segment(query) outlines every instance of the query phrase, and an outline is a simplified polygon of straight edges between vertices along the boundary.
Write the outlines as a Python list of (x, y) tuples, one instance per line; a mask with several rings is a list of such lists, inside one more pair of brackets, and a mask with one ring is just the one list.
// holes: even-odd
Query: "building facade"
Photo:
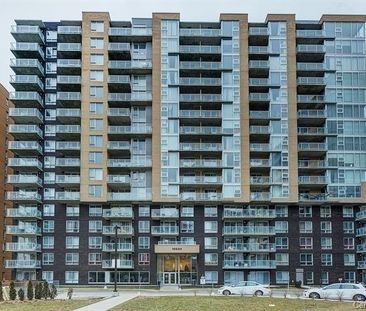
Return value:
[(42, 279), (63, 284), (109, 284), (116, 279), (120, 284), (169, 285), (198, 285), (203, 275), (207, 284), (220, 284), (248, 280), (283, 285), (296, 280), (308, 285), (345, 281), (366, 281), (366, 185), (366, 50), (366, 16), (341, 16), (325, 15), (318, 21), (297, 21), (294, 15), (268, 15), (264, 22), (251, 23), (246, 14), (222, 14), (217, 22), (183, 22), (177, 13), (156, 13), (150, 18), (135, 18), (130, 22), (111, 20), (107, 12), (84, 12), (81, 21), (46, 22), (35, 20), (16, 20), (11, 32), (16, 42), (11, 44), (13, 74), (10, 81), (15, 91), (9, 95), (15, 106), (8, 112), (14, 123), (9, 126), (9, 132), (14, 138), (7, 147), (15, 155), (7, 161), (13, 172), (6, 177), (13, 190), (7, 192), (8, 216), (12, 223), (5, 228), (11, 242), (5, 246), (12, 256), (4, 265), (12, 269), (14, 280)]

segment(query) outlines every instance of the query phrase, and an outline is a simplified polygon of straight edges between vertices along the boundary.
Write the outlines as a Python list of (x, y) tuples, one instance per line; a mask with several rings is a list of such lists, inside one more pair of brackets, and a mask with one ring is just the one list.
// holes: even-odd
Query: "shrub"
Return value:
[(24, 291), (21, 287), (18, 291), (18, 297), (20, 301), (24, 301), (25, 295)]
[(33, 300), (34, 296), (34, 292), (33, 285), (31, 281), (28, 281), (27, 288), (27, 296), (28, 300)]
[(50, 294), (50, 298), (53, 299), (57, 296), (57, 289), (55, 285), (53, 284), (51, 285)]
[(43, 282), (42, 291), (42, 298), (48, 299), (50, 296), (50, 292), (49, 285), (47, 281), (45, 281)]
[(43, 288), (42, 283), (37, 283), (35, 287), (35, 293), (34, 298), (37, 299), (42, 299), (42, 290)]
[(10, 300), (15, 300), (17, 296), (17, 291), (16, 293), (15, 285), (13, 281), (10, 282), (9, 291), (9, 296)]

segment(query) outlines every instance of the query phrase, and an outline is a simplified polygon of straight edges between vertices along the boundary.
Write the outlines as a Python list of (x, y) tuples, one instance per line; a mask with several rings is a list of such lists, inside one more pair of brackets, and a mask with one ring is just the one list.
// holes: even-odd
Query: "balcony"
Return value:
[(17, 92), (12, 92), (9, 94), (9, 98), (17, 107), (18, 108), (41, 108), (44, 106), (44, 102), (42, 98), (39, 94), (38, 92), (25, 92), (15, 91)]
[(296, 33), (297, 38), (324, 38), (325, 36), (325, 32), (322, 30), (317, 30), (305, 29), (303, 30), (297, 30)]
[(312, 136), (324, 136), (326, 133), (326, 128), (324, 127), (299, 127), (298, 130), (298, 134), (299, 136), (304, 135), (311, 135), (312, 139), (313, 137)]
[(109, 152), (119, 153), (123, 151), (130, 151), (130, 142), (128, 141), (109, 141), (108, 144), (108, 148)]
[(17, 91), (36, 91), (38, 92), (43, 91), (44, 87), (43, 83), (37, 75), (11, 75), (10, 78), (10, 83), (14, 88)]
[(152, 197), (151, 190), (147, 189), (146, 188), (146, 192), (108, 192), (108, 200), (111, 201), (136, 201), (141, 200), (146, 201), (150, 201)]
[(325, 143), (299, 143), (298, 146), (299, 151), (309, 151), (320, 152), (324, 152), (327, 150), (326, 145)]
[(254, 125), (250, 126), (250, 134), (260, 134), (269, 135), (270, 133), (271, 128), (268, 126), (252, 126)]
[(66, 186), (72, 186), (79, 185), (80, 183), (80, 175), (56, 175), (56, 179), (55, 182), (61, 186), (65, 187)]
[(114, 262), (116, 261), (114, 259), (112, 260), (103, 260), (102, 263), (102, 269), (114, 269), (115, 267), (115, 265), (117, 264), (117, 269), (133, 269), (134, 267), (134, 265), (133, 260), (125, 260), (117, 259), (117, 263)]
[(42, 212), (35, 207), (29, 207), (20, 205), (19, 208), (7, 208), (6, 211), (6, 217), (12, 218), (23, 219), (41, 219), (42, 217)]
[(221, 46), (200, 45), (199, 45), (180, 45), (179, 48), (179, 52), (182, 54), (221, 54)]
[(14, 154), (27, 156), (34, 155), (42, 155), (43, 151), (41, 146), (38, 142), (34, 141), (8, 141), (8, 149), (12, 151)]
[(26, 236), (29, 235), (33, 236), (36, 235), (40, 236), (41, 234), (41, 228), (37, 226), (31, 225), (33, 226), (26, 225), (23, 227), (15, 225), (7, 225), (6, 228), (6, 234), (13, 235), (18, 235), (22, 236), (22, 235)]
[(358, 261), (357, 264), (357, 269), (366, 269), (366, 261)]
[(133, 60), (129, 61), (119, 60), (112, 60), (108, 62), (108, 67), (110, 71), (110, 73), (135, 73), (137, 74), (150, 73), (152, 69), (152, 64), (151, 60)]
[(249, 87), (257, 89), (261, 88), (262, 89), (266, 89), (272, 87), (280, 87), (280, 86), (279, 82), (275, 82), (273, 81), (269, 78), (250, 78), (249, 81)]
[(57, 46), (58, 57), (61, 58), (80, 58), (81, 54), (81, 43), (58, 43)]
[(327, 184), (327, 180), (326, 176), (299, 176), (299, 184), (302, 185), (312, 186), (316, 185), (320, 185), (324, 186)]
[(269, 102), (270, 100), (270, 94), (268, 93), (250, 93), (249, 96), (249, 101), (252, 102)]
[(356, 231), (356, 237), (365, 237), (366, 235), (366, 227), (359, 227), (361, 228), (357, 228)]
[(222, 193), (210, 192), (204, 193), (206, 192), (182, 192), (181, 195), (181, 199), (185, 201), (219, 201), (223, 199)]
[(152, 209), (151, 212), (151, 218), (154, 219), (175, 219), (179, 218), (179, 210), (175, 208), (161, 208), (159, 209)]
[(193, 103), (193, 102), (198, 103), (219, 103), (223, 102), (222, 95), (220, 94), (180, 94), (179, 98), (180, 100), (180, 102)]
[(321, 160), (299, 160), (298, 165), (299, 168), (304, 169), (316, 169), (316, 170), (320, 169), (324, 169), (327, 167), (326, 162), (327, 161)]
[(57, 70), (59, 74), (65, 75), (72, 74), (76, 74), (80, 75), (81, 73), (81, 60), (79, 59), (57, 59)]
[(149, 125), (133, 125), (131, 126), (109, 126), (108, 129), (108, 134), (131, 134), (135, 135), (138, 134), (151, 134), (152, 132), (152, 127)]
[(6, 243), (5, 246), (5, 250), (11, 252), (41, 252), (41, 244), (33, 243)]
[(267, 27), (249, 27), (249, 36), (267, 36), (269, 35), (269, 31)]
[(167, 236), (171, 235), (175, 236), (179, 235), (179, 226), (165, 225), (161, 225), (159, 226), (152, 226), (151, 229), (151, 234), (155, 236)]
[(198, 61), (181, 61), (179, 65), (179, 69), (182, 70), (222, 70), (222, 66), (221, 62)]
[(56, 166), (63, 167), (68, 167), (66, 168), (75, 167), (80, 167), (80, 159), (78, 158), (56, 158)]
[(218, 184), (216, 185), (222, 184), (222, 177), (220, 176), (181, 176), (180, 179), (180, 183), (183, 184), (190, 185), (205, 184), (209, 185), (210, 184)]
[(269, 61), (263, 60), (250, 60), (249, 63), (249, 69), (253, 70), (261, 70), (268, 71), (269, 69)]
[(214, 29), (196, 28), (198, 29), (190, 28), (181, 28), (179, 32), (179, 36), (182, 37), (220, 37), (221, 35), (221, 29)]
[(43, 116), (37, 108), (9, 108), (9, 116), (17, 123), (24, 123), (22, 124), (30, 123), (34, 123), (39, 124), (43, 123)]
[(72, 201), (79, 201), (80, 199), (80, 192), (72, 191), (63, 191), (59, 192), (56, 192), (56, 194), (55, 199), (61, 201), (67, 201), (65, 202)]
[(270, 144), (264, 143), (251, 143), (250, 146), (250, 151), (253, 152), (270, 152), (271, 149)]
[(125, 186), (130, 184), (130, 176), (128, 175), (108, 175), (108, 178), (107, 183), (112, 185), (119, 186)]
[(269, 192), (251, 192), (251, 200), (254, 201), (270, 201), (271, 199), (271, 193)]
[(80, 125), (56, 125), (56, 136), (62, 139), (65, 138), (76, 138), (80, 137)]
[(364, 243), (356, 245), (356, 252), (359, 253), (366, 253), (366, 244)]
[(251, 209), (231, 208), (224, 208), (223, 217), (223, 219), (269, 219), (274, 218), (276, 217), (275, 212), (274, 210), (266, 209), (261, 209), (255, 208)]
[(124, 91), (128, 91), (131, 89), (131, 85), (130, 76), (128, 75), (109, 75), (108, 78), (109, 91), (112, 92), (116, 92), (126, 90)]
[(183, 168), (221, 168), (222, 166), (222, 162), (221, 160), (211, 159), (181, 159), (180, 162), (180, 167)]
[(26, 174), (13, 175), (9, 174), (8, 176), (7, 174), (7, 180), (6, 182), (15, 186), (37, 186), (41, 187), (42, 185), (42, 179), (37, 175), (24, 175)]
[(81, 93), (79, 92), (57, 92), (57, 102), (61, 104), (74, 105), (80, 105), (81, 97)]
[(41, 261), (39, 260), (5, 260), (5, 268), (12, 269), (40, 269), (41, 267)]
[(275, 269), (276, 267), (276, 261), (274, 260), (224, 260), (223, 269)]
[(78, 123), (80, 122), (81, 114), (81, 109), (77, 108), (57, 108), (56, 111), (56, 117), (60, 123)]
[(37, 59), (16, 59), (16, 58), (10, 60), (10, 66), (16, 75), (31, 75), (44, 76), (44, 69), (39, 60)]
[(325, 86), (326, 83), (324, 78), (322, 77), (299, 77), (297, 80), (298, 85), (307, 86)]
[[(118, 226), (117, 233), (118, 236), (131, 236), (134, 234), (134, 230), (132, 225), (126, 225), (122, 226)], [(115, 226), (111, 225), (113, 226), (103, 226), (103, 235), (115, 236)]]
[(68, 86), (72, 85), (76, 85), (79, 87), (80, 87), (81, 81), (81, 76), (75, 75), (58, 75), (57, 78), (57, 83), (61, 85), (61, 86), (63, 85)]
[(225, 252), (250, 252), (257, 253), (264, 252), (262, 253), (274, 252), (276, 251), (276, 247), (274, 243), (224, 243), (223, 250)]
[(38, 170), (42, 170), (43, 166), (41, 161), (38, 160), (38, 158), (31, 158), (25, 157), (27, 158), (8, 158), (8, 166), (16, 169), (17, 170), (26, 171), (24, 170), (34, 171)]
[(152, 100), (152, 95), (151, 93), (143, 92), (137, 92), (133, 93), (109, 93), (108, 97), (108, 101), (111, 102), (139, 102), (144, 103), (153, 101)]
[(189, 78), (184, 77), (179, 79), (179, 82), (181, 86), (220, 86), (221, 84), (221, 78), (192, 78), (194, 77)]
[(250, 160), (250, 164), (251, 168), (259, 167), (264, 168), (268, 168), (270, 167), (270, 163), (268, 159), (257, 159), (253, 158)]
[(221, 152), (222, 148), (222, 147), (221, 143), (180, 143), (180, 151), (188, 151), (207, 152)]
[(269, 54), (270, 52), (269, 47), (267, 46), (249, 46), (249, 54)]
[(23, 140), (31, 139), (35, 140), (42, 139), (43, 137), (43, 133), (39, 126), (38, 125), (28, 124), (9, 124), (8, 129), (8, 133), (12, 135), (13, 138), (18, 139), (25, 139)]
[(297, 46), (297, 53), (311, 53), (309, 54), (317, 53), (324, 54), (325, 52), (325, 47), (324, 45), (308, 44), (309, 45), (303, 44), (301, 44)]
[(151, 37), (152, 35), (152, 28), (145, 28), (141, 27), (141, 28), (134, 27), (130, 28), (114, 27), (110, 27), (109, 30), (109, 36), (113, 36), (118, 37), (118, 36), (127, 37), (133, 37), (138, 36), (147, 37)]
[(56, 141), (56, 150), (60, 152), (66, 153), (75, 154), (79, 153), (80, 149), (80, 142), (78, 141)]
[[(117, 252), (123, 252), (132, 253), (134, 250), (134, 245), (131, 243), (117, 243)], [(103, 252), (115, 252), (116, 245), (114, 244), (116, 243), (103, 243), (103, 249), (102, 247)]]
[(81, 26), (71, 25), (69, 26), (58, 26), (57, 29), (57, 38), (59, 42), (80, 42), (81, 40), (82, 29)]
[(356, 221), (365, 221), (366, 219), (366, 210), (362, 210), (362, 211), (356, 213)]
[(108, 48), (109, 52), (116, 53), (130, 53), (131, 47), (130, 43), (125, 43), (125, 42), (123, 43), (109, 43)]
[(179, 115), (180, 119), (185, 118), (191, 119), (194, 118), (213, 119), (221, 119), (221, 110), (180, 110)]
[(321, 202), (326, 201), (328, 200), (328, 196), (324, 193), (318, 192), (315, 192), (311, 193), (299, 193), (299, 201), (306, 202)]
[(251, 185), (259, 185), (268, 186), (271, 182), (271, 178), (268, 176), (252, 176), (251, 175), (250, 180)]
[(128, 108), (109, 108), (108, 111), (108, 117), (110, 121), (115, 121), (118, 123), (124, 121), (128, 121), (130, 118), (130, 109)]
[(298, 103), (313, 104), (320, 104), (325, 102), (325, 98), (324, 95), (298, 95), (297, 98)]
[(108, 167), (111, 168), (130, 168), (147, 167), (151, 167), (152, 164), (151, 157), (147, 156), (145, 157), (140, 158), (122, 159), (109, 159), (108, 162)]
[(107, 219), (117, 218), (118, 219), (122, 218), (123, 219), (130, 219), (134, 217), (132, 207), (112, 207), (111, 209), (107, 209), (103, 210), (103, 217)]
[(297, 70), (301, 72), (302, 71), (306, 72), (308, 71), (313, 72), (318, 71), (322, 72), (326, 70), (326, 67), (324, 63), (297, 63)]
[(11, 28), (11, 33), (14, 38), (17, 42), (36, 42), (40, 44), (44, 44), (44, 36), (42, 31), (39, 26), (33, 25), (12, 25)]
[(11, 43), (10, 49), (13, 54), (16, 58), (22, 58), (33, 59), (44, 60), (44, 53), (42, 49), (38, 43), (21, 42), (17, 42), (15, 43)]
[(218, 135), (227, 134), (231, 134), (233, 133), (232, 129), (230, 132), (224, 133), (222, 127), (212, 126), (181, 126), (179, 130), (180, 134), (183, 135)]
[(224, 223), (223, 230), (223, 235), (243, 235), (241, 236), (247, 235), (251, 236), (252, 235), (259, 235), (259, 236), (263, 235), (267, 236), (268, 235), (275, 235), (275, 228), (272, 226), (251, 226), (253, 225), (245, 226), (225, 226), (225, 224)]

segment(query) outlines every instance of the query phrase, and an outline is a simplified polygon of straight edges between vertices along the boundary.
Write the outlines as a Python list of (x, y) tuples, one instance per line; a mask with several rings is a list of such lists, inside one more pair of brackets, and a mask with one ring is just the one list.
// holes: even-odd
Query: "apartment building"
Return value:
[(63, 284), (106, 284), (113, 283), (139, 285), (197, 285), (204, 276), (206, 284), (220, 284), (248, 280), (274, 284), (285, 284), (296, 281), (309, 285), (336, 282), (341, 279), (347, 282), (366, 281), (366, 120), (366, 33), (366, 16), (346, 16), (324, 15), (318, 20), (299, 21), (294, 15), (269, 15), (263, 22), (249, 22), (247, 14), (221, 14), (217, 22), (184, 22), (177, 13), (154, 13), (151, 18), (134, 18), (130, 21), (113, 21), (106, 12), (84, 12), (80, 21), (45, 22), (38, 20), (16, 20), (11, 32), (13, 36), (10, 82), (15, 90), (9, 95), (14, 104), (8, 113), (14, 122), (8, 127), (13, 139), (7, 147), (15, 155), (7, 161), (13, 172), (6, 177), (13, 190), (7, 192), (8, 216), (12, 223), (5, 228), (11, 242), (5, 245), (12, 257), (4, 265), (12, 269), (14, 280), (42, 279)]

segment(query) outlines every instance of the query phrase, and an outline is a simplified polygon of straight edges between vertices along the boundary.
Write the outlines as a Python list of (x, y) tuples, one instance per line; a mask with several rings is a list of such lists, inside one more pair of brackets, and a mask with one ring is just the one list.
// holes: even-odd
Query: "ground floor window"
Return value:
[(270, 282), (270, 273), (267, 271), (250, 271), (248, 275), (248, 281), (254, 281), (263, 284), (269, 284)]
[(329, 284), (329, 272), (321, 272), (321, 284)]
[(205, 280), (206, 284), (217, 284), (218, 282), (218, 271), (205, 271)]
[(77, 271), (66, 271), (65, 274), (65, 283), (74, 284), (78, 284), (79, 280), (79, 272)]
[(44, 280), (48, 282), (49, 283), (53, 283), (54, 276), (54, 272), (52, 271), (42, 271), (42, 280)]
[[(117, 283), (122, 284), (150, 284), (150, 276), (149, 272), (141, 271), (132, 271), (130, 272), (117, 272)], [(88, 273), (88, 284), (95, 284), (100, 283), (98, 284), (114, 283), (115, 278), (114, 276), (114, 272), (96, 271), (92, 271)]]
[(236, 284), (241, 281), (244, 281), (244, 272), (242, 271), (225, 271), (224, 274), (224, 283), (227, 284)]
[(277, 271), (276, 274), (276, 283), (279, 284), (288, 284), (289, 282), (289, 272), (287, 271)]
[(346, 272), (348, 271), (344, 272), (344, 282), (349, 283), (355, 283), (356, 278), (355, 277), (355, 272)]

